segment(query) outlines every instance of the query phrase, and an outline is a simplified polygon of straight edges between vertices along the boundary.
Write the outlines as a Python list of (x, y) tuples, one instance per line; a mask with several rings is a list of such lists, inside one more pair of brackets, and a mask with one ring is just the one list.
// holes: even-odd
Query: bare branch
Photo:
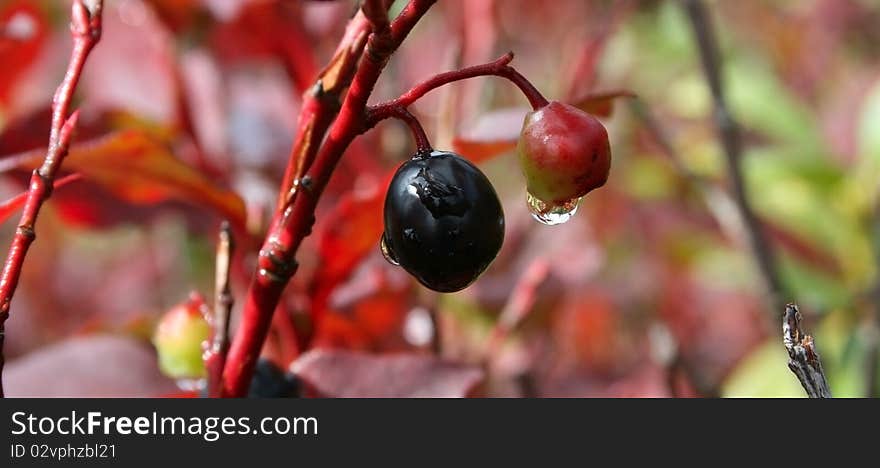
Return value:
[(42, 206), (51, 195), (55, 177), (67, 153), (78, 118), (78, 111), (69, 113), (70, 104), (88, 55), (100, 39), (102, 27), (101, 21), (102, 1), (96, 0), (92, 13), (80, 0), (75, 0), (72, 5), (71, 18), (71, 34), (73, 38), (73, 47), (65, 76), (55, 93), (52, 105), (52, 121), (48, 149), (43, 163), (40, 168), (32, 173), (27, 197), (18, 226), (7, 255), (0, 278), (0, 397), (3, 397), (2, 372), (4, 362), (2, 350), (5, 334), (5, 322), (9, 315), (12, 299), (17, 287), (26, 255), (36, 236), (34, 227)]
[(783, 342), (789, 355), (789, 361), (788, 366), (797, 377), (810, 398), (832, 398), (831, 392), (827, 382), (815, 344), (812, 336), (804, 334), (800, 327), (802, 318), (797, 306), (791, 303), (786, 305), (783, 321)]
[(216, 259), (215, 284), (215, 295), (213, 316), (211, 321), (212, 329), (211, 341), (205, 357), (205, 363), (208, 374), (208, 396), (213, 397), (219, 397), (222, 389), (222, 377), (229, 346), (229, 326), (231, 311), (234, 300), (230, 286), (230, 266), (234, 250), (234, 244), (229, 223), (225, 220), (220, 228)]
[(388, 16), (388, 7), (385, 0), (364, 0), (361, 8), (365, 16), (371, 24), (374, 33), (381, 34), (385, 34), (390, 32), (390, 22)]

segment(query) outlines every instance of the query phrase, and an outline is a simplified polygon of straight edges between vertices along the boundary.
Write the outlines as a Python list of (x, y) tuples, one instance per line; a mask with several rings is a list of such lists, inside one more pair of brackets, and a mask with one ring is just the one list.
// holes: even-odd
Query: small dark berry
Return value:
[(399, 264), (428, 288), (441, 292), (455, 292), (468, 286), (484, 271), (496, 256), (502, 245), (504, 236), (504, 215), (496, 192), (487, 178), (477, 167), (454, 153), (435, 151), (425, 155), (417, 155), (399, 168), (392, 180), (386, 196), (384, 210), (384, 242), (390, 254)]
[(284, 372), (277, 366), (269, 360), (261, 358), (257, 362), (251, 383), (248, 398), (294, 398), (299, 397), (300, 390), (298, 378), (289, 372)]

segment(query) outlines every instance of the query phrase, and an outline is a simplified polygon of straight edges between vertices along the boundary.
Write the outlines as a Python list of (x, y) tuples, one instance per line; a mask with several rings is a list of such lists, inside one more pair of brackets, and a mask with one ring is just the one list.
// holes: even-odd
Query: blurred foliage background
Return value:
[[(432, 93), (413, 107), (437, 148), (454, 148), (481, 165), (502, 198), (507, 220), (506, 242), (498, 259), (475, 285), (458, 294), (435, 295), (383, 260), (378, 248), (381, 206), (387, 176), (414, 148), (402, 126), (387, 122), (358, 140), (348, 151), (319, 207), (316, 230), (299, 251), (300, 270), (288, 289), (264, 355), (287, 367), (308, 349), (343, 349), (376, 355), (397, 352), (430, 355), (433, 337), (440, 336), (442, 358), (486, 370), (484, 381), (468, 394), (492, 396), (803, 396), (781, 343), (781, 311), (771, 310), (729, 197), (729, 175), (712, 119), (713, 106), (686, 13), (678, 1), (611, 1), (441, 0), (392, 59), (372, 100), (392, 98), (436, 72), (488, 61), (513, 49), (515, 66), (549, 98), (576, 102), (596, 93), (628, 91), (637, 97), (618, 97), (604, 121), (611, 135), (613, 162), (609, 183), (584, 199), (577, 215), (567, 224), (548, 228), (533, 221), (526, 210), (524, 186), (512, 148), (527, 105), (511, 85), (494, 78), (476, 78)], [(76, 100), (83, 111), (82, 143), (118, 131), (139, 131), (161, 141), (169, 154), (200, 173), (216, 187), (127, 199), (92, 177), (59, 190), (36, 228), (40, 235), (29, 258), (7, 331), (8, 392), (37, 393), (46, 382), (47, 366), (95, 337), (111, 335), (144, 356), (141, 368), (107, 357), (107, 380), (142, 376), (135, 386), (85, 388), (74, 364), (57, 365), (72, 375), (64, 391), (73, 394), (152, 394), (172, 392), (173, 387), (156, 372), (148, 339), (160, 314), (197, 289), (210, 298), (216, 226), (222, 215), (206, 193), (234, 190), (247, 206), (247, 230), (258, 239), (271, 209), (290, 146), (301, 95), (330, 56), (355, 5), (348, 1), (108, 0), (104, 40), (88, 63)], [(816, 341), (835, 397), (878, 396), (880, 221), (877, 201), (880, 159), (880, 2), (871, 0), (716, 1), (706, 1), (720, 39), (725, 89), (732, 112), (743, 129), (743, 168), (749, 197), (773, 247), (788, 301), (797, 302)], [(45, 146), (48, 103), (65, 65), (68, 47), (66, 2), (1, 0), (0, 5), (0, 156)], [(256, 248), (245, 240), (234, 288), (239, 299), (246, 289)], [(5, 199), (23, 191), (24, 171), (7, 169), (1, 184)], [(111, 147), (95, 158), (127, 158), (126, 148)], [(1, 241), (10, 241), (14, 222), (4, 222)]]

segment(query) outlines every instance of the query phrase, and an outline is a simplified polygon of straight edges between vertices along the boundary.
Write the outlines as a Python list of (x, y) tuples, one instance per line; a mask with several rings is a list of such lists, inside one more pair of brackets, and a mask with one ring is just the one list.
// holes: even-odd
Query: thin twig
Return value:
[(791, 303), (786, 305), (783, 320), (783, 341), (789, 356), (788, 366), (798, 379), (810, 398), (832, 398), (831, 392), (827, 382), (815, 344), (812, 336), (805, 334), (801, 329), (801, 322), (802, 318), (797, 306)]
[(27, 198), (19, 224), (9, 250), (0, 279), (0, 397), (3, 397), (2, 372), (4, 362), (2, 349), (5, 335), (5, 322), (9, 315), (11, 302), (19, 281), (23, 264), (28, 250), (36, 236), (34, 227), (42, 205), (50, 197), (55, 177), (67, 153), (78, 118), (78, 112), (68, 113), (73, 94), (82, 72), (86, 59), (101, 37), (102, 0), (97, 0), (91, 13), (81, 0), (74, 0), (72, 7), (71, 33), (74, 43), (66, 73), (53, 98), (52, 119), (48, 149), (43, 164), (32, 174)]
[[(25, 191), (7, 200), (0, 203), (0, 219), (5, 219), (10, 216), (16, 211), (25, 205), (29, 192)], [(62, 187), (68, 184), (82, 179), (82, 175), (79, 173), (72, 173), (55, 180), (53, 184), (53, 191)]]
[(705, 6), (701, 0), (683, 0), (693, 31), (694, 37), (698, 47), (704, 74), (713, 99), (715, 125), (724, 150), (735, 203), (746, 230), (746, 236), (755, 259), (758, 265), (769, 300), (770, 310), (777, 311), (783, 309), (783, 291), (772, 246), (766, 239), (759, 222), (748, 199), (741, 167), (742, 143), (739, 127), (728, 108), (723, 90), (721, 74), (721, 62), (715, 33)]
[(209, 348), (206, 353), (205, 364), (208, 375), (208, 396), (213, 397), (220, 397), (222, 388), (222, 375), (225, 364), (229, 346), (229, 326), (231, 312), (234, 300), (230, 285), (230, 270), (231, 260), (234, 253), (234, 245), (231, 228), (228, 222), (224, 221), (221, 225), (216, 257), (214, 312), (211, 320), (212, 332)]

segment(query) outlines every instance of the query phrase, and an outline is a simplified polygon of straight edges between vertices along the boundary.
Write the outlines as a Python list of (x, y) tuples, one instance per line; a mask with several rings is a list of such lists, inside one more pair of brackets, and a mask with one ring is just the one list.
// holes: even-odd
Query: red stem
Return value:
[[(29, 191), (25, 191), (1, 203), (0, 204), (0, 220), (5, 220), (9, 217), (11, 217), (14, 212), (22, 208), (25, 204), (29, 195)], [(53, 191), (70, 183), (82, 179), (82, 175), (79, 173), (72, 173), (54, 181), (53, 187)]]
[[(257, 270), (246, 297), (241, 324), (230, 349), (224, 374), (224, 396), (241, 397), (246, 395), (260, 350), (266, 338), (274, 309), (285, 287), (297, 266), (294, 257), (302, 241), (311, 231), (314, 220), (314, 211), (320, 196), (342, 154), (354, 138), (365, 130), (367, 101), (388, 59), (436, 0), (410, 0), (396, 19), (386, 28), (382, 23), (374, 26), (339, 113), (329, 129), (325, 142), (318, 151), (312, 164), (302, 160), (298, 187), (302, 189), (286, 191), (283, 185), (281, 197), (284, 201), (272, 224), (259, 256)], [(288, 165), (288, 174), (297, 172)]]
[[(384, 117), (392, 117), (402, 121), (408, 126), (413, 136), (416, 141), (418, 154), (426, 154), (432, 152), (433, 149), (425, 132), (418, 119), (403, 106), (394, 106), (385, 110)], [(366, 119), (368, 123), (377, 122), (382, 119), (373, 115), (372, 110), (368, 109)]]
[(413, 135), (416, 140), (419, 153), (428, 152), (432, 150), (424, 131), (418, 121), (407, 109), (410, 105), (432, 90), (453, 82), (480, 76), (498, 76), (506, 78), (519, 87), (534, 109), (539, 109), (548, 103), (541, 93), (523, 76), (508, 64), (513, 60), (513, 53), (509, 52), (494, 61), (488, 63), (439, 74), (417, 85), (396, 99), (372, 106), (367, 109), (365, 128), (371, 128), (381, 121), (388, 118), (396, 118), (405, 122), (410, 128)]
[(282, 212), (289, 204), (296, 187), (317, 154), (322, 140), (337, 114), (341, 106), (342, 95), (349, 86), (356, 70), (357, 64), (363, 52), (371, 26), (370, 21), (360, 11), (349, 23), (341, 41), (328, 65), (319, 75), (314, 85), (304, 94), (295, 137), (279, 193), (278, 211)]
[(42, 166), (32, 174), (27, 198), (19, 224), (9, 250), (0, 278), (0, 397), (3, 397), (2, 378), (2, 370), (4, 362), (2, 350), (5, 333), (5, 322), (9, 314), (12, 299), (19, 281), (23, 264), (28, 250), (35, 237), (34, 226), (43, 203), (50, 197), (55, 176), (67, 154), (73, 132), (78, 119), (78, 111), (68, 115), (68, 111), (73, 94), (82, 72), (86, 59), (93, 48), (100, 40), (101, 28), (102, 0), (96, 0), (94, 11), (90, 13), (81, 0), (74, 0), (72, 7), (71, 32), (74, 42), (67, 70), (63, 80), (54, 95), (52, 108), (53, 112), (48, 150)]
[(481, 76), (499, 76), (507, 79), (516, 85), (526, 97), (534, 109), (538, 109), (547, 105), (548, 101), (526, 78), (509, 65), (514, 56), (511, 51), (494, 61), (484, 64), (464, 68), (439, 74), (417, 85), (396, 99), (375, 105), (370, 107), (368, 126), (372, 126), (379, 121), (389, 117), (393, 117), (398, 112), (397, 108), (406, 108), (431, 91), (447, 84), (454, 82)]

